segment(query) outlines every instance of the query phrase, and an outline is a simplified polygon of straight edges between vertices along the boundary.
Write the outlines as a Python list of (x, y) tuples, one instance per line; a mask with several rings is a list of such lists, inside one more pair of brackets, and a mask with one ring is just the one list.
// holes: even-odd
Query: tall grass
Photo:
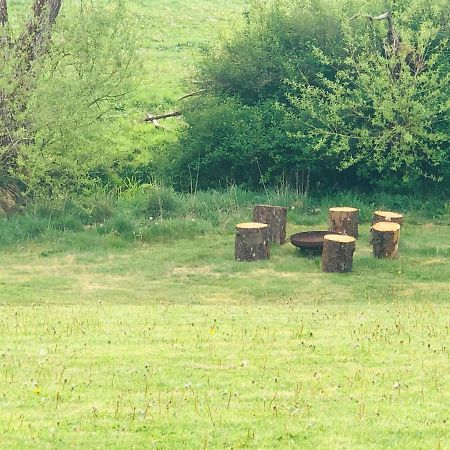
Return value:
[(375, 209), (387, 209), (404, 213), (409, 223), (420, 223), (429, 222), (450, 224), (450, 203), (442, 198), (436, 197), (424, 199), (417, 197), (379, 193), (368, 195), (349, 192), (339, 193), (329, 193), (308, 197), (300, 196), (294, 191), (284, 188), (273, 189), (262, 192), (252, 192), (233, 186), (221, 191), (214, 190), (198, 192), (194, 194), (179, 193), (170, 188), (157, 183), (139, 186), (134, 185), (113, 194), (102, 192), (80, 201), (50, 202), (41, 200), (29, 205), (25, 210), (10, 217), (0, 217), (0, 246), (5, 247), (33, 240), (61, 239), (71, 243), (97, 241), (108, 236), (111, 242), (150, 242), (183, 238), (191, 238), (197, 235), (233, 233), (235, 223), (251, 220), (253, 205), (262, 203), (285, 206), (289, 209), (288, 220), (295, 225), (322, 226), (327, 222), (328, 207), (339, 205), (349, 205), (359, 208), (362, 222), (369, 222)]

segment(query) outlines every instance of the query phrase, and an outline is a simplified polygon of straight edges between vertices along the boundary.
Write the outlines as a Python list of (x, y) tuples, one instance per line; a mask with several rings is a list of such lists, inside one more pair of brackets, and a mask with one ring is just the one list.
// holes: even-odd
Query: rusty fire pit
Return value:
[(290, 236), (290, 240), (293, 245), (301, 249), (319, 250), (323, 249), (324, 240), (324, 236), (328, 234), (338, 234), (328, 231), (309, 231), (307, 232), (301, 232)]

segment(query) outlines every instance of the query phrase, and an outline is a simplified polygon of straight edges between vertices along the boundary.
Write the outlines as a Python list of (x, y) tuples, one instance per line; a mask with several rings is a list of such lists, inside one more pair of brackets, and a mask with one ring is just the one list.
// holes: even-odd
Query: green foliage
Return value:
[(183, 202), (178, 197), (173, 189), (160, 185), (152, 184), (154, 185), (145, 186), (143, 190), (146, 198), (145, 212), (151, 217), (158, 218), (163, 218), (174, 214), (181, 211), (183, 207)]
[(8, 112), (20, 126), (14, 130), (18, 160), (16, 165), (3, 167), (22, 182), (30, 194), (64, 198), (69, 193), (83, 195), (91, 189), (96, 180), (128, 155), (121, 154), (115, 135), (118, 131), (116, 123), (123, 114), (122, 100), (133, 88), (136, 83), (135, 75), (139, 66), (137, 51), (140, 41), (135, 32), (135, 21), (121, 1), (79, 3), (66, 2), (52, 30), (51, 43), (45, 53), (36, 59), (29, 74), (23, 79), (15, 80), (14, 75), (23, 55), (14, 53), (2, 47), (7, 57), (9, 71), (0, 74), (0, 87), (8, 86), (6, 96), (11, 99)]
[[(299, 122), (296, 138), (318, 156), (334, 163), (339, 170), (354, 167), (362, 180), (399, 178), (406, 183), (422, 178), (429, 178), (434, 181), (441, 181), (450, 163), (449, 149), (450, 145), (450, 77), (446, 55), (449, 40), (438, 25), (441, 15), (422, 17), (415, 31), (412, 24), (404, 30), (402, 26), (408, 25), (399, 20), (399, 33), (410, 41), (401, 41), (399, 53), (388, 58), (376, 50), (371, 35), (358, 33), (356, 28), (350, 21), (343, 29), (342, 47), (346, 49), (343, 59), (335, 60), (318, 47), (314, 49), (315, 57), (326, 67), (338, 67), (332, 79), (321, 75), (319, 84), (314, 85), (304, 80), (294, 83), (296, 89), (290, 96), (290, 104), (294, 106), (292, 114)], [(396, 11), (394, 21), (400, 13)]]
[[(450, 169), (449, 112), (450, 73), (449, 68), (449, 15), (446, 1), (434, 2), (432, 8), (423, 0), (344, 2), (339, 0), (310, 2), (275, 0), (270, 2), (254, 1), (242, 20), (206, 56), (199, 70), (200, 82), (210, 90), (207, 99), (193, 99), (185, 115), (188, 126), (182, 131), (180, 156), (171, 159), (176, 165), (177, 180), (184, 188), (191, 182), (194, 172), (201, 186), (215, 186), (232, 181), (253, 186), (281, 181), (295, 185), (306, 172), (314, 187), (376, 186), (399, 191), (420, 185), (425, 186), (444, 181)], [(389, 41), (387, 20), (368, 20), (367, 15), (377, 16), (387, 11), (392, 14), (394, 33), (401, 37), (399, 47)]]

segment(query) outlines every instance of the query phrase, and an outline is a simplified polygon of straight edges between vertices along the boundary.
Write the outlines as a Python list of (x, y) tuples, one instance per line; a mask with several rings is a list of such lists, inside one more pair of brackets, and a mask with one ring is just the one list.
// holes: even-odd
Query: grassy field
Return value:
[[(0, 448), (323, 448), (447, 448), (450, 439), (448, 389), (450, 381), (450, 305), (449, 226), (406, 224), (402, 230), (401, 257), (395, 261), (381, 261), (371, 258), (366, 222), (355, 255), (353, 274), (321, 274), (319, 258), (303, 256), (289, 244), (273, 248), (271, 261), (239, 264), (233, 260), (233, 235), (215, 235), (113, 249), (105, 246), (87, 251), (53, 251), (56, 242), (36, 241), (2, 251), (0, 323)], [(289, 233), (307, 228), (290, 224)]]
[[(99, 199), (84, 208), (59, 209), (53, 205), (0, 221), (0, 449), (25, 449), (108, 448), (112, 449), (273, 448), (445, 449), (450, 441), (450, 238), (449, 205), (437, 205), (403, 197), (390, 199), (385, 208), (406, 209), (406, 223), (402, 231), (400, 259), (384, 262), (372, 258), (368, 235), (370, 214), (384, 199), (331, 198), (321, 203), (281, 194), (270, 198), (233, 189), (224, 194), (206, 193), (190, 196), (159, 190), (155, 196), (149, 190), (126, 200)], [(215, 37), (224, 23), (238, 16), (247, 2), (243, 0), (218, 1), (142, 0), (134, 3), (134, 13), (139, 15), (144, 65), (139, 86), (128, 101), (127, 116), (122, 118), (123, 145), (146, 149), (172, 138), (172, 134), (141, 123), (144, 114), (177, 107), (177, 98), (192, 87), (189, 80), (204, 45)], [(289, 233), (324, 226), (327, 208), (333, 203), (359, 206), (363, 220), (352, 274), (322, 274), (319, 258), (302, 255), (289, 244), (273, 248), (271, 260), (254, 263), (236, 263), (233, 258), (233, 224), (248, 219), (252, 204), (263, 201), (289, 205)], [(177, 119), (164, 124), (176, 129)], [(16, 8), (30, 2), (15, 0)]]

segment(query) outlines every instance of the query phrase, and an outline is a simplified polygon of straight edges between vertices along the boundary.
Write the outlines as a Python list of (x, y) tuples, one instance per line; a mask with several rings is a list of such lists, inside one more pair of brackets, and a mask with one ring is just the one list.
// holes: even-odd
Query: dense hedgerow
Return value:
[[(232, 182), (253, 186), (280, 181), (305, 184), (364, 188), (376, 186), (400, 191), (419, 186), (447, 185), (450, 172), (450, 70), (448, 41), (450, 36), (448, 3), (444, 0), (431, 3), (425, 0), (379, 1), (319, 1), (314, 2), (275, 0), (270, 2), (254, 1), (240, 23), (207, 54), (199, 70), (198, 78), (209, 94), (191, 101), (185, 115), (188, 124), (181, 136), (179, 145), (170, 155), (170, 168), (180, 186), (186, 187), (194, 181), (201, 186), (217, 186)], [(368, 16), (378, 16), (389, 12), (389, 17), (372, 20)]]

